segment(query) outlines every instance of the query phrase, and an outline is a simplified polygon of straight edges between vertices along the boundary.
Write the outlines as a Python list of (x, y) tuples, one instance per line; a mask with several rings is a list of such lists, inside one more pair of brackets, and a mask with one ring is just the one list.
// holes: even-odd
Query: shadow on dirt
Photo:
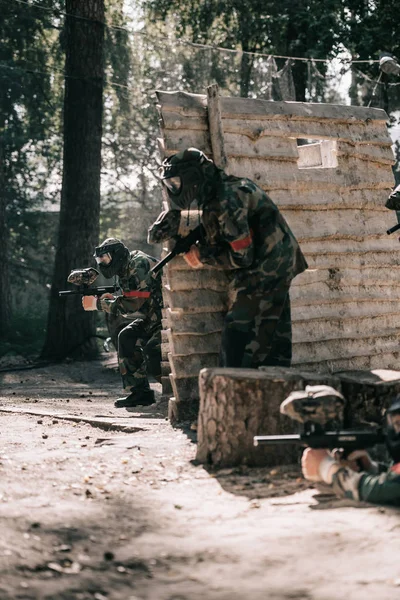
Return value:
[(253, 499), (271, 498), (291, 495), (301, 491), (312, 487), (313, 486), (302, 477), (301, 470), (299, 465), (286, 465), (272, 468), (270, 467), (252, 467), (242, 466), (231, 468), (217, 469), (210, 467), (204, 467), (210, 475), (216, 478), (223, 489), (229, 493)]

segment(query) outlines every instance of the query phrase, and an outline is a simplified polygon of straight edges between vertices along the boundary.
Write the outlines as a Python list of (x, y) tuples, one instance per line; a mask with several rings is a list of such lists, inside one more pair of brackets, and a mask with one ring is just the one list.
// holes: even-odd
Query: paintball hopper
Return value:
[(99, 275), (99, 271), (92, 267), (89, 268), (73, 270), (70, 274), (67, 279), (68, 282), (74, 284), (78, 286), (89, 286), (97, 279)]
[(346, 401), (342, 394), (330, 386), (320, 385), (315, 386), (306, 386), (305, 390), (297, 391), (293, 391), (282, 403), (280, 407), (280, 413), (285, 415), (303, 424), (308, 423), (315, 423), (324, 427), (328, 424), (333, 424), (342, 425), (344, 418), (344, 412)]

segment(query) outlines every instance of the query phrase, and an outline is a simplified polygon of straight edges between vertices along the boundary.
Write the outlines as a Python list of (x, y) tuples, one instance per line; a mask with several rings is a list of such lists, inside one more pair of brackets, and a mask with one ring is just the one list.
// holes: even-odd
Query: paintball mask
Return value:
[(400, 395), (398, 395), (386, 412), (386, 446), (394, 462), (399, 464), (400, 460)]
[(189, 208), (193, 201), (197, 200), (198, 204), (202, 205), (211, 191), (215, 184), (216, 176), (219, 170), (214, 164), (212, 160), (208, 159), (203, 152), (195, 148), (191, 148), (182, 151), (171, 157), (165, 159), (162, 164), (159, 171), (159, 175), (173, 205), (181, 209)]
[(114, 238), (107, 238), (101, 245), (95, 248), (94, 258), (99, 267), (100, 271), (105, 278), (111, 278), (117, 275), (126, 264), (130, 255), (128, 248), (119, 240)]

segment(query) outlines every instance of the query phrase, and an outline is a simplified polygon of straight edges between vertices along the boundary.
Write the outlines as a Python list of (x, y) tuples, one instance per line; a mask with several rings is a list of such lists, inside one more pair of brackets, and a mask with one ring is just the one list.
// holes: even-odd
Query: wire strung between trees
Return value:
[[(211, 44), (204, 44), (190, 41), (183, 38), (176, 38), (172, 39), (166, 36), (158, 35), (157, 39), (168, 41), (171, 44), (191, 46), (200, 49), (239, 54), (267, 58), (274, 58), (306, 62), (311, 60), (321, 62), (329, 62), (334, 59), (344, 64), (358, 64), (365, 63), (370, 64), (379, 63), (379, 59), (364, 59), (342, 58), (337, 57), (331, 58), (297, 57), (258, 52), (246, 51), (238, 49), (226, 48)], [(146, 31), (138, 31), (125, 27), (108, 24), (106, 21), (101, 21), (51, 8), (41, 6), (34, 2), (30, 3), (25, 0), (14, 0), (14, 3), (22, 4), (37, 9), (52, 13), (55, 16), (60, 16), (73, 18), (80, 20), (99, 24), (111, 30), (123, 31), (131, 35), (140, 35), (152, 39)], [(10, 2), (6, 0), (0, 0), (0, 2), (11, 5)]]

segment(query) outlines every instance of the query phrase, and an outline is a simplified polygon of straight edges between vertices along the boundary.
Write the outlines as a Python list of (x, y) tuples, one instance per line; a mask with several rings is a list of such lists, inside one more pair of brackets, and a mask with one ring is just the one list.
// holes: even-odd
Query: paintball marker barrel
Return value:
[(113, 293), (118, 292), (119, 288), (116, 284), (111, 286), (87, 287), (79, 287), (76, 289), (59, 291), (58, 294), (60, 296), (77, 295), (78, 294), (82, 296), (100, 296), (106, 293)]
[(388, 229), (386, 233), (389, 235), (395, 232), (400, 229), (400, 223), (399, 223), (392, 227), (393, 228)]
[(313, 448), (325, 448), (329, 449), (342, 448), (348, 453), (354, 450), (372, 447), (375, 445), (384, 443), (385, 439), (384, 435), (381, 429), (351, 430), (329, 431), (306, 432), (299, 434), (282, 435), (260, 436), (255, 436), (253, 439), (254, 446), (265, 445), (299, 444)]

